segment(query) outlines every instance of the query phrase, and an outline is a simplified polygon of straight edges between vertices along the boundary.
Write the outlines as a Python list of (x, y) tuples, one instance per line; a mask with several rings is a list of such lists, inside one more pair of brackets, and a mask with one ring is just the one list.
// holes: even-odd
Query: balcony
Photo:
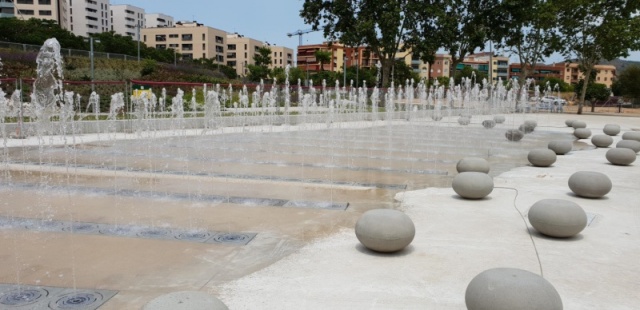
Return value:
[(182, 37), (182, 41), (192, 41), (193, 39), (193, 35), (191, 34), (183, 34)]

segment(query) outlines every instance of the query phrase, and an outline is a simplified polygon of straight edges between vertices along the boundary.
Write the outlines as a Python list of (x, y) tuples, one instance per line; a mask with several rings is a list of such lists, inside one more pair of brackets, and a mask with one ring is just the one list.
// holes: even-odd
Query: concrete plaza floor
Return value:
[[(526, 166), (526, 154), (531, 147), (544, 147), (549, 139), (574, 139), (563, 121), (568, 118), (584, 120), (595, 135), (601, 133), (605, 123), (619, 124), (623, 131), (640, 130), (640, 117), (541, 114), (507, 115), (507, 122), (488, 131), (481, 126), (482, 116), (474, 116), (471, 126), (459, 126), (454, 116), (437, 123), (429, 120), (372, 125), (365, 123), (341, 124), (328, 132), (324, 123), (315, 128), (227, 128), (204, 134), (200, 131), (156, 132), (150, 139), (131, 134), (108, 138), (94, 135), (76, 136), (77, 148), (53, 146), (38, 150), (35, 139), (9, 141), (10, 162), (0, 164), (7, 184), (0, 185), (0, 240), (4, 246), (0, 248), (0, 284), (108, 290), (118, 292), (99, 309), (138, 309), (157, 296), (175, 291), (196, 290), (216, 295), (232, 309), (464, 309), (464, 290), (471, 279), (485, 269), (500, 267), (522, 268), (542, 275), (556, 287), (567, 309), (635, 309), (640, 300), (636, 296), (640, 275), (640, 201), (639, 162), (627, 167), (610, 166), (604, 156), (607, 149), (595, 149), (588, 140), (575, 141), (573, 152), (560, 157), (550, 169)], [(52, 232), (46, 228), (15, 229), (15, 219), (36, 219), (46, 223), (94, 223), (99, 226), (192, 230), (198, 232), (257, 233), (247, 245), (216, 243), (179, 242), (160, 238), (136, 238), (114, 235)], [(387, 255), (370, 252), (359, 244), (352, 229), (362, 212), (375, 208), (395, 208), (406, 212), (416, 224), (416, 238), (403, 252)], [(557, 198), (575, 201), (587, 211), (591, 223), (580, 235), (569, 239), (552, 239), (527, 231), (526, 210), (538, 199)], [(496, 188), (486, 200), (470, 201), (458, 198), (449, 187), (457, 159), (470, 155), (489, 158)], [(581, 170), (600, 171), (613, 180), (613, 189), (604, 199), (584, 199), (572, 195), (566, 183), (570, 175)], [(504, 129), (517, 127), (525, 118), (538, 121), (536, 131), (517, 143), (504, 140)], [(65, 145), (64, 139), (50, 138), (46, 142)], [(349, 206), (342, 209), (327, 208), (327, 203)]]

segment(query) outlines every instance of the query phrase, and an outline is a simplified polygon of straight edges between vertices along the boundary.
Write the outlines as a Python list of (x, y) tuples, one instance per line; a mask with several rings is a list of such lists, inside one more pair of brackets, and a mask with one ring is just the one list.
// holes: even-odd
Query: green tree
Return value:
[(487, 79), (487, 74), (471, 67), (472, 66), (463, 66), (465, 67), (461, 70), (457, 71), (454, 77), (454, 80), (456, 84), (460, 84), (462, 82), (462, 78), (471, 78), (473, 79), (475, 83), (481, 83), (483, 79)]
[[(606, 85), (597, 83), (588, 83), (587, 90), (585, 94), (585, 100), (590, 101), (594, 100), (603, 101), (607, 100), (611, 95), (611, 89), (607, 88)], [(582, 79), (576, 84), (575, 91), (576, 95), (580, 95), (580, 91), (581, 92), (584, 85), (584, 80)], [(591, 106), (593, 107), (596, 105), (592, 104)]]
[(620, 73), (617, 78), (612, 87), (615, 95), (624, 96), (625, 98), (634, 99), (635, 103), (640, 102), (640, 66), (631, 66)]
[(327, 51), (320, 50), (316, 50), (314, 53), (316, 60), (320, 65), (320, 71), (324, 71), (324, 64), (326, 63), (330, 63), (332, 55), (331, 52)]
[(400, 59), (395, 62), (393, 69), (393, 81), (396, 86), (406, 85), (405, 84), (407, 80), (411, 81), (412, 79), (416, 84), (420, 78), (418, 73), (414, 72), (412, 68), (405, 63), (403, 59)]
[(540, 85), (545, 86), (548, 84), (551, 88), (554, 91), (557, 84), (559, 92), (564, 92), (573, 91), (573, 90), (572, 86), (560, 78), (552, 77), (548, 77), (541, 81)]
[(527, 76), (531, 76), (536, 65), (554, 52), (558, 48), (556, 30), (558, 22), (556, 5), (552, 1), (542, 0), (502, 0), (495, 9), (494, 13), (501, 18), (491, 18), (491, 37), (497, 44), (497, 48), (504, 48), (509, 54), (517, 56), (522, 69), (519, 75), (519, 79), (522, 84)]
[(0, 18), (0, 41), (37, 45), (42, 45), (47, 39), (55, 37), (63, 48), (84, 49), (89, 45), (81, 37), (77, 36), (70, 32), (61, 28), (54, 20), (45, 20), (32, 18), (27, 20), (22, 20), (15, 18)]
[(271, 55), (271, 49), (267, 46), (263, 46), (258, 48), (258, 53), (253, 56), (255, 64), (246, 66), (249, 71), (248, 78), (252, 81), (258, 81), (261, 79), (265, 79), (269, 77), (271, 73), (269, 66), (272, 62)]
[[(596, 64), (602, 59), (611, 60), (615, 58), (628, 56), (630, 50), (637, 50), (640, 46), (640, 1), (634, 0), (554, 0), (554, 4), (559, 8), (558, 18), (559, 22), (560, 41), (565, 58), (574, 60), (579, 64), (579, 68), (586, 76), (590, 76)], [(581, 114), (586, 97), (589, 83), (583, 83), (579, 95), (578, 114)]]
[(314, 30), (322, 29), (325, 37), (332, 41), (338, 41), (347, 46), (354, 46), (367, 45), (380, 60), (382, 65), (382, 84), (387, 86), (397, 51), (401, 49), (410, 50), (427, 58), (432, 56), (439, 46), (432, 44), (431, 36), (424, 36), (421, 30), (424, 25), (434, 23), (418, 23), (431, 16), (429, 12), (437, 7), (430, 5), (433, 0), (337, 0), (333, 1), (317, 0), (305, 0), (300, 15), (306, 23), (311, 25)]

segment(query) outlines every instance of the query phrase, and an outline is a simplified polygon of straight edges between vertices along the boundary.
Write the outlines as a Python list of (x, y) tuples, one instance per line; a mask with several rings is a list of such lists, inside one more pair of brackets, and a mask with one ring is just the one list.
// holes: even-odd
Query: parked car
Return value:
[(563, 107), (567, 104), (566, 100), (563, 99), (555, 96), (545, 96), (540, 99), (540, 100), (537, 106), (537, 110), (540, 111), (561, 112), (563, 111)]

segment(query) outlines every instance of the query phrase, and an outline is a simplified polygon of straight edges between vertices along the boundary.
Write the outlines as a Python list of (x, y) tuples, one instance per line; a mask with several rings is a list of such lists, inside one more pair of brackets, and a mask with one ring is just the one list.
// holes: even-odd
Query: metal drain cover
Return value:
[(117, 291), (103, 290), (89, 290), (55, 287), (34, 286), (10, 284), (0, 284), (0, 309), (7, 310), (15, 309), (18, 310), (22, 309), (37, 310), (49, 310), (53, 309), (58, 310), (74, 309), (91, 310), (97, 309), (118, 293)]

